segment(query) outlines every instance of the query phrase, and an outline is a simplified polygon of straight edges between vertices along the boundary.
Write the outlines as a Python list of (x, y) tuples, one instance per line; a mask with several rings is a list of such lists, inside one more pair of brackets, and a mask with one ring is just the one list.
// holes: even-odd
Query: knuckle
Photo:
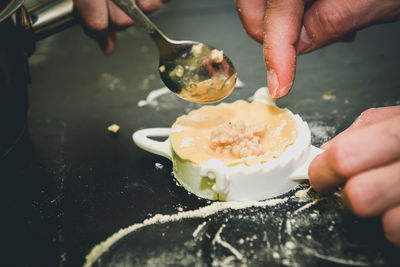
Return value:
[(161, 7), (162, 3), (162, 1), (158, 0), (149, 0), (151, 1), (138, 0), (137, 3), (140, 9), (145, 13), (151, 13), (157, 10)]
[[(400, 131), (397, 129), (392, 127), (388, 127), (387, 131), (388, 137), (389, 138), (393, 140), (394, 147), (400, 147)], [(396, 154), (398, 154), (397, 152)]]
[(342, 176), (349, 176), (349, 171), (350, 171), (348, 162), (350, 158), (351, 154), (349, 150), (348, 146), (345, 145), (342, 140), (339, 139), (331, 149), (330, 150), (329, 148), (331, 165), (334, 172)]
[(370, 190), (360, 185), (359, 179), (353, 178), (346, 183), (345, 188), (345, 193), (352, 212), (359, 217), (366, 218), (375, 216), (374, 201), (375, 203), (375, 194), (371, 194)]
[(378, 108), (370, 108), (362, 112), (358, 118), (359, 119), (364, 119), (362, 120), (368, 119), (375, 114), (375, 113), (377, 109)]
[(125, 28), (132, 25), (133, 23), (133, 22), (129, 17), (125, 16), (117, 16), (112, 18), (112, 25), (116, 27), (117, 28)]
[(345, 9), (333, 8), (330, 6), (325, 6), (320, 8), (320, 9), (316, 14), (316, 19), (318, 24), (320, 24), (321, 29), (328, 35), (334, 38), (337, 38), (344, 34), (347, 30), (346, 27), (347, 23), (345, 23), (348, 19), (349, 14)]
[(356, 127), (364, 125), (370, 124), (372, 119), (373, 118), (375, 113), (377, 109), (375, 108), (369, 108), (361, 113), (354, 122), (353, 125)]
[(108, 26), (107, 21), (102, 18), (98, 17), (99, 18), (95, 17), (91, 19), (86, 21), (85, 23), (85, 27), (89, 32), (98, 33), (104, 31)]

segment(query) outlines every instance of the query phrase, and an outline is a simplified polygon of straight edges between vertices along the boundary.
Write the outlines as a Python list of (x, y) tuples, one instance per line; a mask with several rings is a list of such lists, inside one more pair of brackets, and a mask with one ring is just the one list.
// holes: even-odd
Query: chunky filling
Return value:
[(247, 125), (242, 121), (232, 123), (228, 123), (228, 125), (222, 125), (212, 130), (210, 137), (210, 141), (209, 146), (218, 153), (230, 154), (237, 158), (241, 158), (253, 156), (259, 156), (264, 153), (264, 149), (261, 143), (261, 138), (266, 130), (266, 124), (262, 123), (251, 125)]

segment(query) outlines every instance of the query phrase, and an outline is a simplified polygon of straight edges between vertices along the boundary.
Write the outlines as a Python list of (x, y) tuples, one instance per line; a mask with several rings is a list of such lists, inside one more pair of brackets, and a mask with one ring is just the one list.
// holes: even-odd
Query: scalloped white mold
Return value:
[[(311, 161), (319, 154), (324, 151), (311, 145), (311, 134), (307, 123), (301, 119), (299, 115), (293, 113), (286, 109), (296, 122), (298, 130), (298, 134), (293, 144), (287, 147), (280, 157), (272, 159), (266, 163), (247, 166), (243, 164), (230, 167), (226, 166), (223, 162), (215, 158), (210, 160), (203, 164), (195, 164), (190, 161), (182, 159), (175, 154), (170, 142), (169, 138), (162, 142), (156, 141), (149, 137), (170, 137), (171, 128), (152, 128), (136, 131), (133, 135), (133, 139), (136, 145), (145, 150), (167, 158), (171, 160), (173, 164), (173, 171), (174, 175), (177, 179), (186, 189), (200, 197), (213, 200), (232, 201), (261, 200), (277, 196), (286, 192), (298, 185), (298, 180), (308, 179), (308, 168)], [(254, 101), (258, 101), (270, 105), (276, 105), (269, 95), (266, 87), (259, 88), (254, 96)]]

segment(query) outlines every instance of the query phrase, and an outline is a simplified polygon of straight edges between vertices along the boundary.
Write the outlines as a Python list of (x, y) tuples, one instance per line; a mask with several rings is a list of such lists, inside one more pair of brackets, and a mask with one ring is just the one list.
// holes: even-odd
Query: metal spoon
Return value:
[(228, 96), (233, 90), (235, 86), (237, 74), (233, 65), (227, 56), (221, 51), (207, 44), (191, 41), (178, 41), (170, 39), (163, 34), (136, 5), (129, 0), (111, 0), (118, 6), (141, 28), (150, 35), (157, 45), (159, 49), (160, 58), (159, 61), (159, 70), (161, 78), (165, 84), (169, 89), (180, 97), (190, 102), (203, 103), (211, 103), (219, 101)]

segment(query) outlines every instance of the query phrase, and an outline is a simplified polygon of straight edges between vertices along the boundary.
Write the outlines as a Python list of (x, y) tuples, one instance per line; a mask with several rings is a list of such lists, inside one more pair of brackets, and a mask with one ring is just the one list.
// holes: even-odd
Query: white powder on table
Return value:
[(215, 202), (210, 205), (195, 210), (185, 211), (170, 215), (164, 215), (158, 214), (150, 218), (145, 220), (141, 223), (134, 224), (126, 228), (121, 229), (108, 238), (104, 241), (94, 247), (86, 257), (86, 261), (83, 267), (89, 267), (106, 251), (114, 244), (123, 237), (144, 227), (155, 224), (159, 224), (169, 222), (173, 222), (188, 218), (203, 218), (227, 209), (238, 210), (253, 207), (270, 207), (287, 202), (288, 198), (287, 197), (280, 199), (270, 199), (265, 201), (255, 202), (257, 201), (241, 202)]

